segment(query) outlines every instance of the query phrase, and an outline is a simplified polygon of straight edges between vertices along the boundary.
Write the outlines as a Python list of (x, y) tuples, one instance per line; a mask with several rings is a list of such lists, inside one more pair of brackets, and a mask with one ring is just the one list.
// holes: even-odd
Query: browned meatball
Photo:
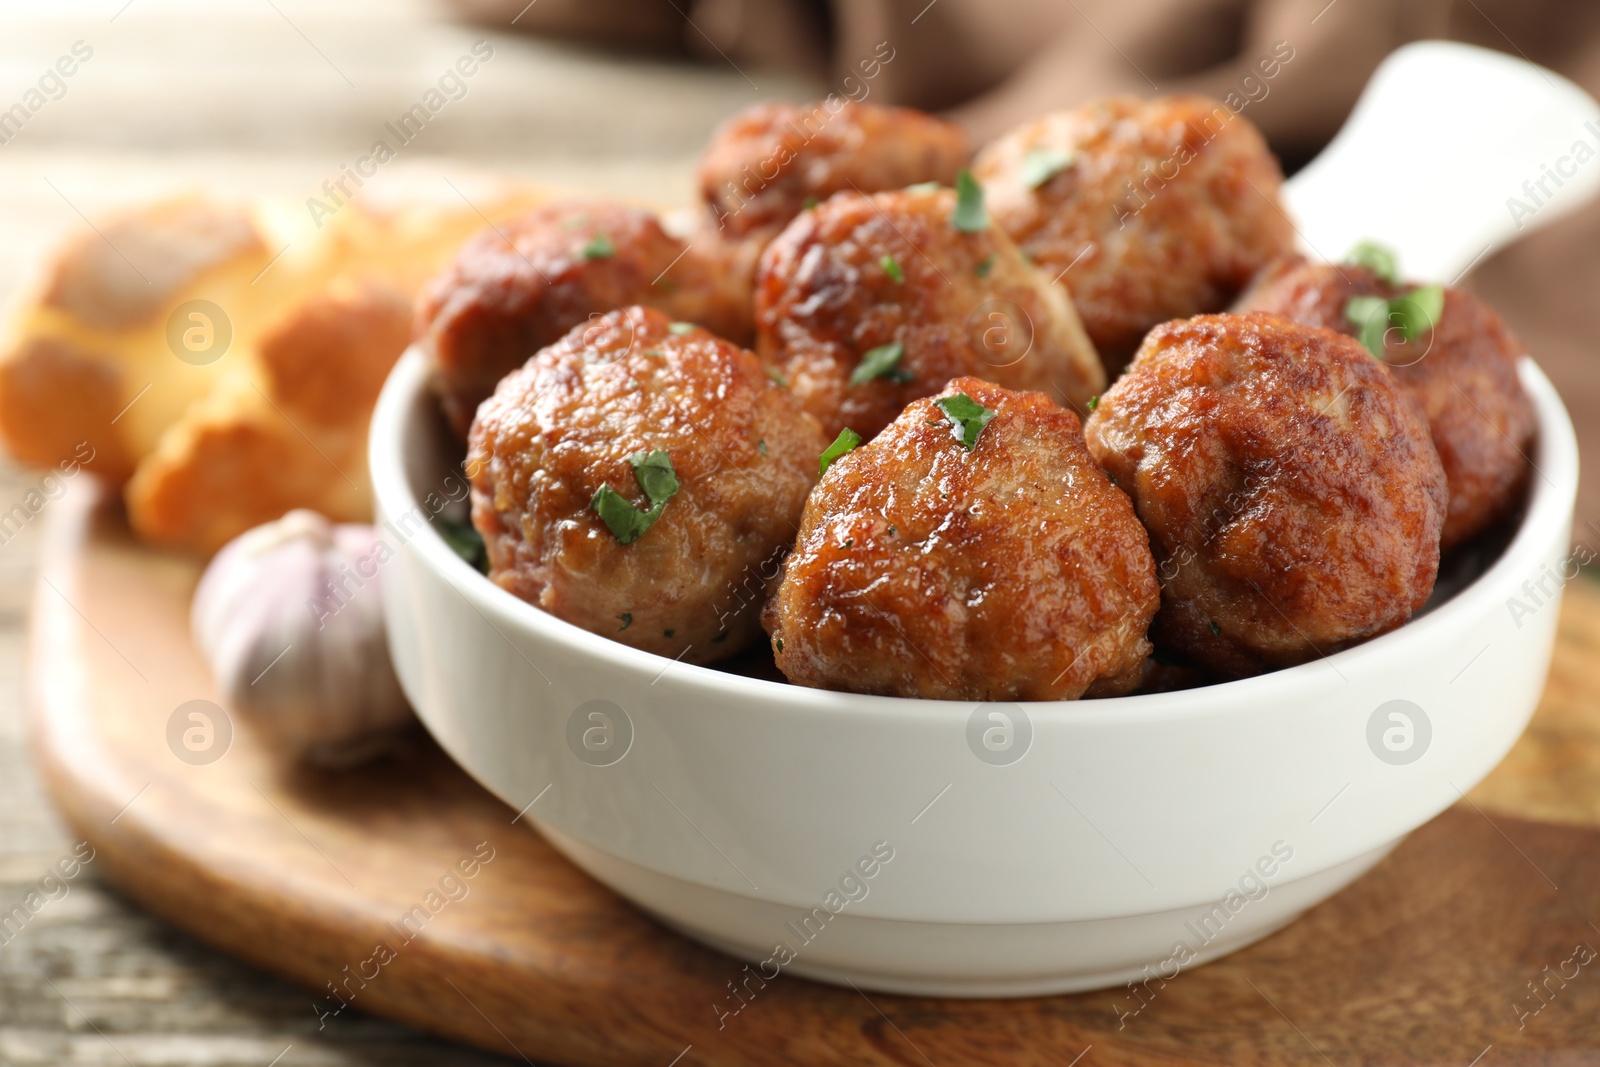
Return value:
[(959, 127), (916, 110), (855, 103), (835, 96), (809, 105), (763, 102), (740, 111), (716, 131), (701, 160), (699, 173), (702, 195), (720, 229), (735, 237), (775, 233), (811, 201), (820, 201), (839, 191), (878, 192), (926, 181), (952, 183), (969, 155), (966, 137)]
[(1160, 600), (1148, 539), (1128, 501), (1091, 461), (1077, 417), (1039, 393), (1015, 392), (972, 378), (950, 381), (941, 396), (965, 396), (993, 413), (969, 448), (956, 422), (929, 397), (916, 401), (877, 438), (833, 463), (807, 502), (798, 537), (766, 617), (778, 666), (792, 683), (894, 696), (970, 700), (1050, 700), (1125, 692), (1138, 682), (1149, 645), (1144, 634)]
[(674, 323), (658, 311), (637, 307), (611, 313), (574, 330), (504, 379), (473, 422), (467, 468), (472, 484), (472, 520), (485, 539), (492, 581), (555, 616), (637, 648), (702, 664), (732, 654), (757, 636), (765, 588), (777, 575), (778, 559), (792, 538), (824, 444), (814, 420), (794, 409), (754, 355), (697, 327)]
[(434, 362), (434, 383), (451, 424), (464, 435), (476, 409), (502, 377), (579, 324), (608, 311), (635, 304), (659, 308), (674, 318), (699, 323), (721, 335), (743, 343), (751, 333), (749, 281), (728, 277), (697, 252), (663, 230), (653, 214), (605, 201), (570, 201), (545, 205), (468, 241), (445, 272), (426, 286), (418, 302), (418, 335)]
[[(953, 377), (972, 374), (1009, 387), (1043, 391), (1081, 406), (1105, 386), (1103, 372), (1065, 290), (1028, 261), (997, 226), (966, 232), (952, 224), (957, 194), (946, 188), (917, 188), (871, 195), (840, 194), (796, 218), (762, 256), (755, 289), (759, 352), (781, 370), (804, 408), (814, 414), (830, 436), (847, 426), (870, 439), (914, 399), (931, 395)], [(899, 358), (868, 379), (886, 347)]]
[(1206, 315), (1153, 329), (1126, 373), (1101, 399), (1086, 428), (1089, 450), (1132, 499), (1150, 535), (1162, 582), (1162, 606), (1151, 632), (1152, 641), (1216, 676), (1235, 677), (1306, 661), (1400, 626), (1427, 600), (1438, 569), (1440, 530), (1446, 504), (1444, 475), (1421, 414), (1377, 361), (1349, 337), (1270, 315)]
[(1293, 251), (1295, 232), (1279, 204), (1282, 171), (1255, 127), (1222, 104), (1194, 95), (1146, 101), (1114, 97), (1041, 117), (997, 139), (980, 152), (974, 170), (985, 187), (994, 217), (1036, 262), (1062, 277), (1110, 374), (1115, 378), (1150, 327), (1170, 319), (1223, 310), (1264, 263)]
[[(1441, 545), (1447, 550), (1477, 534), (1516, 507), (1529, 476), (1529, 451), (1536, 426), (1535, 410), (1520, 381), (1516, 366), (1527, 350), (1492, 309), (1466, 291), (1446, 287), (1440, 319), (1429, 332), (1408, 341), (1401, 329), (1388, 329), (1383, 357), (1397, 381), (1424, 411), (1447, 478), (1449, 501)], [(1375, 296), (1389, 300), (1417, 287), (1393, 284), (1365, 266), (1286, 261), (1268, 268), (1240, 301), (1240, 309), (1275, 313), (1358, 337), (1362, 328), (1346, 315), (1352, 296)]]

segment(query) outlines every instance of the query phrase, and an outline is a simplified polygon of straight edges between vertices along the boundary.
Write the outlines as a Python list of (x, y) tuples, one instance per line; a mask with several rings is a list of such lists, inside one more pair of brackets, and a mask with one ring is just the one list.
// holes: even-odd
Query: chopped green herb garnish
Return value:
[(935, 401), (955, 429), (955, 435), (969, 452), (973, 450), (983, 429), (997, 412), (983, 406), (963, 392), (953, 396), (940, 398)]
[(664, 352), (658, 348), (648, 348), (643, 350), (643, 354), (648, 357), (660, 358), (664, 358)]
[(1091, 414), (1097, 409), (1100, 399), (1099, 395), (1095, 395), (1090, 397), (1086, 404), (1087, 409)]
[(854, 450), (863, 440), (860, 434), (847, 427), (842, 429), (836, 439), (819, 457), (819, 478), (824, 475), (829, 468), (836, 460)]
[(618, 616), (622, 624), (619, 628), (619, 630), (625, 630), (632, 624), (633, 618), (631, 613), (623, 613)]
[(942, 187), (938, 181), (927, 181), (918, 183), (906, 187), (906, 191), (920, 194), (937, 191)]
[(681, 336), (686, 334), (697, 328), (694, 323), (678, 321), (670, 324), (668, 329), (672, 335)]
[(590, 505), (621, 544), (631, 544), (644, 534), (659, 518), (667, 503), (679, 489), (679, 483), (667, 451), (636, 452), (628, 457), (638, 483), (651, 503), (650, 509), (642, 511), (604, 483), (592, 498)]
[(776, 638), (775, 643), (776, 651), (781, 653), (784, 648), (784, 643), (782, 638)]
[(809, 196), (804, 200), (803, 205), (804, 209), (809, 211), (814, 209), (818, 206), (819, 202), (818, 198), (814, 196)]
[(879, 377), (901, 384), (914, 380), (914, 375), (899, 364), (904, 354), (904, 345), (899, 341), (870, 349), (862, 355), (860, 362), (850, 375), (849, 384), (857, 387)]
[(664, 504), (677, 492), (680, 486), (668, 453), (661, 450), (641, 452), (629, 456), (629, 463), (634, 469), (636, 479), (652, 504)]
[(759, 453), (763, 455), (768, 455), (768, 448), (764, 439), (756, 441), (756, 447)]
[(788, 389), (790, 384), (788, 379), (775, 367), (769, 366), (765, 368), (766, 373), (770, 380), (780, 387)]
[(1073, 164), (1076, 154), (1070, 150), (1044, 148), (1029, 152), (1023, 159), (1020, 170), (1020, 175), (1023, 182), (1029, 189), (1036, 189)]
[(841, 547), (846, 549), (853, 548), (853, 538), (847, 538), (843, 543)]
[(975, 266), (975, 275), (980, 278), (985, 278), (990, 274), (995, 262), (995, 255), (991, 253)]
[(487, 573), (487, 557), (485, 544), (481, 535), (469, 521), (457, 520), (439, 514), (434, 521), (439, 534), (456, 554), (480, 572)]
[(905, 275), (902, 268), (892, 256), (886, 254), (880, 258), (880, 264), (887, 275), (897, 283), (904, 283)]
[(897, 528), (894, 524), (890, 524), (887, 528), (887, 535), (894, 536), (897, 532)]
[(1396, 255), (1390, 248), (1373, 241), (1365, 240), (1356, 244), (1347, 255), (1346, 262), (1350, 264), (1368, 268), (1391, 285), (1400, 285)]
[(1354, 296), (1346, 303), (1345, 316), (1350, 324), (1358, 328), (1358, 337), (1373, 356), (1382, 359), (1385, 353), (1387, 332), (1392, 328), (1399, 328), (1404, 341), (1414, 341), (1430, 332), (1443, 312), (1444, 294), (1442, 286), (1434, 285), (1415, 289), (1391, 300), (1375, 296)]
[(584, 259), (589, 260), (609, 258), (615, 254), (615, 246), (611, 239), (606, 234), (596, 234), (583, 248), (581, 252)]
[(957, 229), (964, 232), (980, 232), (988, 228), (989, 222), (984, 202), (983, 189), (969, 171), (964, 169), (958, 176), (956, 184), (957, 204), (951, 216), (951, 223)]
[(667, 638), (671, 638), (675, 636), (675, 629), (665, 629), (663, 632), (663, 636)]
[(1218, 624), (1214, 620), (1209, 622), (1210, 629), (1213, 635), (1221, 635), (1221, 630)]

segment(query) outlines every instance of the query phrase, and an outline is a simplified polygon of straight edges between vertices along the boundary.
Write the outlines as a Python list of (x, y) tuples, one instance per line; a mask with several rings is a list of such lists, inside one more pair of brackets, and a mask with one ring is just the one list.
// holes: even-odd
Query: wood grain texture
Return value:
[[(468, 1044), (542, 1062), (576, 1064), (788, 1064), (1452, 1064), (1541, 1063), (1578, 1062), (1600, 1053), (1600, 961), (1574, 963), (1577, 946), (1600, 946), (1600, 830), (1528, 821), (1496, 810), (1525, 796), (1547, 807), (1555, 794), (1521, 785), (1509, 771), (1417, 833), (1371, 875), (1276, 936), (1218, 963), (1132, 989), (1008, 1002), (952, 1001), (861, 994), (784, 977), (759, 990), (739, 1014), (717, 1021), (727, 982), (744, 977), (739, 963), (669, 933), (575, 870), (421, 737), (403, 755), (355, 774), (285, 773), (239, 732), (219, 762), (194, 767), (168, 749), (167, 721), (181, 703), (216, 696), (186, 628), (195, 563), (134, 545), (115, 504), (84, 478), (54, 508), (34, 615), (30, 678), (35, 754), (68, 824), (97, 850), (94, 866), (138, 903), (215, 946), (307, 987), (307, 1013), (337, 1008), (326, 987), (343, 983), (351, 1008), (321, 1020), (327, 1030), (355, 1024), (358, 1011), (394, 1018)], [(1600, 596), (1575, 586), (1564, 623), (1552, 705), (1540, 711), (1534, 735), (1572, 736), (1594, 709), (1580, 682)], [(488, 848), (494, 856), (408, 940), (393, 926), (428, 898), (460, 861)], [(1588, 793), (1558, 814), (1576, 823), (1590, 813)], [(1516, 757), (1534, 777), (1544, 777), (1539, 748)]]

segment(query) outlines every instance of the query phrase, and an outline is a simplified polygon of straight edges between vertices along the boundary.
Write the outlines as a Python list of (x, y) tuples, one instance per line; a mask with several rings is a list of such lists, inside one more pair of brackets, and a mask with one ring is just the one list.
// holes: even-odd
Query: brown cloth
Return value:
[[(1033, 115), (1111, 93), (1154, 95), (1196, 90), (1222, 100), (1232, 92), (1250, 100), (1249, 112), (1291, 172), (1313, 157), (1339, 128), (1377, 63), (1398, 46), (1420, 39), (1454, 39), (1506, 52), (1551, 68), (1600, 96), (1600, 4), (1580, 0), (832, 0), (541, 0), (454, 0), (468, 16), (504, 25), (516, 16), (518, 29), (627, 46), (683, 51), (740, 68), (787, 67), (825, 78), (849, 93), (856, 64), (884, 40), (896, 50), (869, 86), (872, 100), (947, 112), (968, 128), (977, 144)], [(1600, 369), (1588, 347), (1600, 328), (1600, 277), (1600, 202), (1550, 228), (1532, 235), (1481, 264), (1467, 284), (1502, 313), (1557, 385), (1577, 424), (1582, 452), (1600, 458)], [(1574, 538), (1600, 549), (1600, 466), (1597, 460), (1584, 472)], [(1273, 53), (1285, 41), (1295, 55), (1269, 82), (1255, 76), (1256, 65)]]

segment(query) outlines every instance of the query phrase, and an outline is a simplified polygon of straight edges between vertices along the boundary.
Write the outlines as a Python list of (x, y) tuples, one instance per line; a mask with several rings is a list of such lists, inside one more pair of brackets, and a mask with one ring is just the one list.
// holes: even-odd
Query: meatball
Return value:
[(777, 664), (791, 682), (814, 687), (908, 697), (965, 700), (1049, 700), (1124, 693), (1138, 683), (1149, 648), (1145, 633), (1160, 600), (1148, 539), (1130, 504), (1089, 458), (1078, 418), (1039, 393), (1016, 392), (973, 378), (958, 378), (943, 389), (951, 414), (932, 398), (917, 399), (878, 438), (834, 461), (811, 494), (779, 587), (765, 614)]
[(1114, 379), (1152, 326), (1171, 319), (1223, 310), (1263, 264), (1294, 251), (1294, 229), (1279, 203), (1282, 171), (1255, 127), (1222, 104), (1194, 95), (1148, 101), (1113, 97), (1042, 117), (1006, 134), (980, 152), (974, 170), (986, 189), (994, 219), (1039, 263), (1069, 288), (1089, 334)]
[(1309, 660), (1400, 626), (1428, 599), (1436, 576), (1446, 496), (1444, 474), (1423, 418), (1385, 369), (1354, 339), (1268, 314), (1200, 316), (1152, 330), (1125, 375), (1103, 396), (1085, 428), (1089, 450), (1132, 499), (1151, 539), (1162, 582), (1162, 604), (1150, 634), (1157, 647), (1219, 677), (1238, 677)]
[[(1438, 323), (1411, 341), (1401, 329), (1388, 329), (1382, 356), (1396, 380), (1424, 411), (1448, 482), (1449, 500), (1441, 545), (1446, 551), (1496, 523), (1518, 504), (1530, 473), (1529, 451), (1536, 426), (1535, 410), (1520, 381), (1516, 365), (1527, 351), (1493, 310), (1468, 292), (1446, 287)], [(1378, 297), (1389, 301), (1417, 287), (1398, 284), (1365, 266), (1286, 261), (1269, 268), (1240, 300), (1240, 310), (1277, 313), (1311, 325), (1359, 336), (1362, 328), (1348, 313), (1352, 297)]]
[(958, 201), (953, 190), (934, 187), (866, 195), (842, 193), (796, 218), (762, 256), (756, 281), (757, 350), (780, 369), (800, 402), (831, 436), (846, 426), (869, 438), (893, 420), (910, 401), (933, 394), (952, 378), (972, 374), (1008, 387), (1038, 390), (1081, 406), (1105, 386), (1103, 372), (1065, 290), (1028, 261), (997, 226), (962, 230), (951, 220)]
[(806, 106), (772, 102), (753, 105), (732, 117), (716, 131), (701, 160), (699, 174), (702, 195), (719, 228), (734, 237), (774, 234), (808, 205), (842, 191), (873, 192), (896, 189), (924, 181), (952, 183), (970, 153), (964, 132), (957, 126), (916, 110), (855, 103), (835, 96)]
[(501, 378), (578, 324), (609, 311), (635, 304), (656, 307), (676, 319), (695, 322), (737, 342), (750, 339), (750, 295), (747, 281), (729, 277), (683, 242), (667, 233), (649, 212), (602, 201), (570, 201), (546, 205), (469, 240), (443, 274), (425, 286), (418, 303), (418, 335), (433, 361), (435, 387), (451, 425), (464, 436), (476, 409)]
[(754, 355), (698, 327), (673, 322), (659, 311), (636, 307), (613, 312), (574, 330), (503, 379), (472, 425), (467, 468), (472, 486), (472, 519), (485, 541), (493, 582), (559, 618), (634, 647), (698, 664), (734, 654), (760, 634), (759, 611), (817, 473), (817, 458), (825, 443), (814, 421), (794, 408)]

